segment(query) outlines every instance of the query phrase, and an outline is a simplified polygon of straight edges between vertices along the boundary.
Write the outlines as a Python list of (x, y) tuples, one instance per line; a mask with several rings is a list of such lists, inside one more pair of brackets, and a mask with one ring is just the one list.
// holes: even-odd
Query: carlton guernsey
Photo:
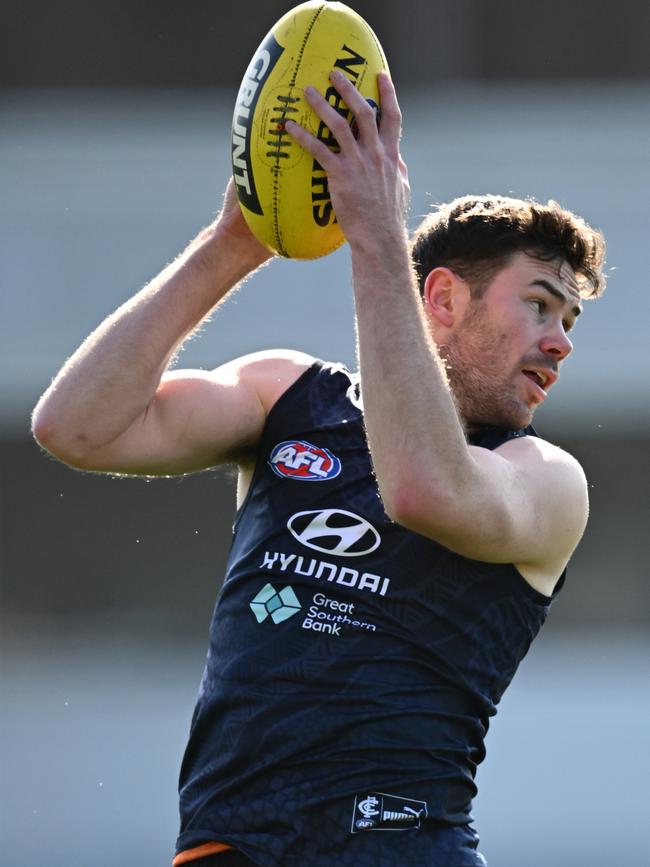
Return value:
[[(434, 541), (400, 527), (388, 518), (380, 500), (367, 446), (357, 378), (341, 366), (316, 362), (282, 395), (269, 414), (260, 443), (252, 484), (237, 516), (227, 570), (211, 624), (209, 649), (180, 778), (181, 828), (178, 853), (215, 840), (231, 845), (264, 867), (370, 867), (437, 863), (432, 855), (439, 829), (469, 825), (476, 767), (485, 756), (484, 739), (499, 700), (546, 617), (551, 599), (535, 591), (512, 565), (483, 563), (459, 556)], [(471, 437), (472, 444), (492, 450), (513, 437), (533, 435), (533, 430), (507, 431), (490, 428)]]

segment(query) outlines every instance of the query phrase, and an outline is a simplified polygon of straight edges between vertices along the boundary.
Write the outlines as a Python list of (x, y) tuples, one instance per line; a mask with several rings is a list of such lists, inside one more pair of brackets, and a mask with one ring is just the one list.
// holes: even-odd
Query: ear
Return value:
[(452, 328), (462, 317), (469, 300), (469, 287), (457, 274), (447, 267), (436, 267), (427, 275), (424, 286), (424, 302), (426, 312), (435, 319), (437, 324), (446, 328)]

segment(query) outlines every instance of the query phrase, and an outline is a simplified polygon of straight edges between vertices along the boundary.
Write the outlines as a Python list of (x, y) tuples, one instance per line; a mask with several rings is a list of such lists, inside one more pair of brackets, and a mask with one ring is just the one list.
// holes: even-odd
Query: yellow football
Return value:
[(303, 90), (308, 84), (316, 87), (339, 113), (352, 122), (351, 114), (330, 82), (329, 75), (334, 68), (341, 70), (371, 104), (378, 105), (377, 73), (388, 68), (385, 57), (377, 38), (365, 20), (343, 3), (311, 0), (292, 9), (275, 24), (255, 53), (247, 69), (237, 96), (232, 128), (232, 169), (239, 200), (246, 222), (257, 239), (281, 256), (299, 259), (312, 259), (331, 253), (345, 241), (332, 207), (326, 174), (316, 160), (290, 137), (284, 128), (285, 120), (291, 119), (308, 129), (329, 147), (336, 150), (336, 141), (305, 100)]

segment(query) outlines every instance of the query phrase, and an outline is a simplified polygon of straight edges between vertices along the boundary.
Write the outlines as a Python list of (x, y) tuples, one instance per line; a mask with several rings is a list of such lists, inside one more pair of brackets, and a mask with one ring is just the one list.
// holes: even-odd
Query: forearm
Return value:
[(218, 221), (201, 233), (182, 254), (143, 289), (104, 321), (84, 342), (66, 363), (36, 407), (33, 424), (36, 436), (46, 447), (59, 446), (67, 451), (83, 453), (111, 442), (131, 425), (146, 409), (152, 399), (170, 359), (183, 341), (231, 289), (267, 257), (245, 238), (237, 238)]
[(427, 499), (435, 497), (447, 508), (451, 492), (457, 492), (471, 481), (475, 470), (460, 420), (448, 386), (443, 364), (426, 328), (405, 237), (381, 245), (382, 253), (372, 256), (353, 253), (353, 273), (357, 319), (358, 348), (365, 421), (374, 466), (385, 507), (395, 517), (417, 507), (418, 491), (426, 487)]
[[(450, 498), (450, 481), (464, 487), (473, 472), (472, 460), (440, 360), (427, 334), (412, 274), (404, 217), (409, 190), (406, 167), (399, 153), (401, 115), (392, 84), (384, 74), (378, 80), (382, 110), (381, 123), (377, 126), (375, 114), (345, 76), (332, 72), (332, 81), (355, 115), (360, 135), (355, 138), (346, 119), (341, 117), (327, 101), (314, 92), (306, 92), (307, 99), (335, 135), (341, 152), (332, 154), (324, 144), (297, 125), (287, 122), (287, 129), (327, 171), (332, 202), (351, 249), (355, 295), (362, 390), (369, 443), (382, 496), (390, 514), (401, 513), (404, 498), (417, 498), (417, 490), (426, 486), (428, 501), (434, 496)], [(426, 478), (422, 478), (421, 466), (426, 466)]]

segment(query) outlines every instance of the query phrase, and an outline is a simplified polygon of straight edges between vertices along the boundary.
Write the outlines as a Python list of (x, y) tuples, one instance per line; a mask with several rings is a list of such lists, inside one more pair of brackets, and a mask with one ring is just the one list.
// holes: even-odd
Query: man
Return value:
[(392, 83), (381, 74), (382, 123), (378, 130), (373, 112), (343, 75), (331, 79), (357, 118), (358, 136), (318, 93), (308, 89), (305, 96), (339, 141), (337, 154), (292, 122), (286, 128), (327, 170), (334, 209), (351, 248), (361, 381), (344, 369), (292, 351), (259, 352), (212, 371), (166, 371), (176, 348), (231, 288), (270, 257), (246, 229), (230, 183), (222, 213), (172, 265), (95, 331), (65, 365), (34, 411), (34, 435), (52, 453), (79, 469), (152, 475), (190, 472), (228, 461), (239, 464), (238, 511), (226, 578), (215, 610), (208, 657), (181, 773), (181, 829), (174, 864), (201, 867), (245, 864), (468, 867), (484, 864), (470, 821), (475, 774), (490, 716), (545, 617), (588, 518), (585, 477), (575, 459), (540, 439), (527, 427), (571, 350), (568, 334), (581, 310), (581, 299), (602, 291), (603, 240), (581, 220), (558, 206), (489, 197), (456, 200), (426, 220), (410, 248), (404, 224), (409, 185), (399, 151), (401, 120)]

